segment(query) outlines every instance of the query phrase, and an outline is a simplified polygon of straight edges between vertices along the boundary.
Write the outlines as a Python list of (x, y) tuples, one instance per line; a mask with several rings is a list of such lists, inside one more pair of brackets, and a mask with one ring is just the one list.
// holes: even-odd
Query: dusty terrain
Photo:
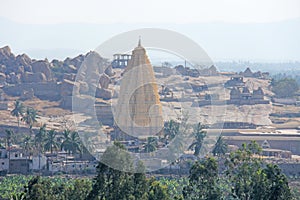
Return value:
[[(226, 121), (239, 121), (258, 124), (259, 125), (270, 125), (279, 128), (294, 128), (300, 126), (300, 118), (273, 117), (269, 117), (270, 113), (300, 113), (300, 107), (290, 106), (281, 107), (261, 104), (255, 105), (245, 105), (241, 106), (231, 105), (220, 105), (197, 107), (191, 107), (193, 101), (197, 100), (200, 93), (194, 93), (191, 88), (191, 84), (207, 84), (209, 87), (208, 91), (201, 92), (211, 94), (215, 93), (219, 94), (220, 100), (224, 100), (229, 99), (230, 90), (221, 86), (230, 78), (226, 76), (219, 76), (192, 78), (192, 77), (187, 78), (179, 75), (173, 75), (168, 77), (161, 77), (157, 78), (158, 85), (164, 85), (172, 89), (175, 98), (187, 98), (190, 100), (181, 102), (162, 101), (164, 118), (166, 120), (179, 118), (186, 114), (190, 116), (190, 122), (195, 123), (200, 121), (207, 124)], [(37, 98), (30, 100), (24, 101), (24, 105), (32, 107), (39, 111), (38, 113), (39, 117), (34, 127), (38, 127), (45, 123), (46, 123), (48, 128), (51, 128), (61, 130), (65, 128), (74, 126), (71, 111), (63, 109), (59, 107), (59, 102), (44, 101)], [(6, 97), (9, 102), (9, 110), (2, 110), (0, 113), (0, 125), (17, 126), (17, 119), (10, 114), (10, 112), (13, 108), (13, 103), (16, 98), (10, 97)], [(269, 89), (269, 80), (265, 80), (253, 78), (245, 78), (246, 85), (251, 89), (256, 89), (261, 86), (266, 95), (264, 99), (268, 99), (273, 94)], [(84, 116), (76, 115), (76, 121), (82, 121), (86, 119)], [(120, 89), (118, 85), (114, 86), (110, 86), (116, 90)], [(22, 122), (20, 123), (21, 127), (28, 127)], [(116, 103), (116, 98), (112, 102)]]

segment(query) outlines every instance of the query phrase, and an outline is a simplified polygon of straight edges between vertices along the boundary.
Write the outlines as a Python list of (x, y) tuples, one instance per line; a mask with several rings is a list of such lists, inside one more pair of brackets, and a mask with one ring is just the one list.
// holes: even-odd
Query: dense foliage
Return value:
[(40, 177), (17, 175), (19, 176), (11, 176), (3, 177), (0, 182), (0, 199), (47, 199), (85, 199), (86, 194), (91, 190), (92, 181), (87, 178), (77, 178), (77, 179), (58, 177)]
[[(92, 199), (111, 200), (117, 199), (132, 200), (164, 200), (175, 199), (179, 200), (230, 199), (285, 200), (294, 199), (290, 188), (286, 177), (281, 171), (277, 165), (270, 164), (266, 165), (260, 157), (261, 149), (257, 143), (253, 142), (247, 145), (246, 144), (236, 151), (221, 157), (206, 157), (195, 162), (192, 166), (188, 177), (164, 178), (147, 178), (142, 163), (134, 165), (129, 155), (120, 143), (115, 143), (115, 145), (107, 149), (102, 158), (103, 163), (98, 164), (96, 177), (92, 180), (88, 178), (79, 178), (75, 179), (58, 177), (8, 176), (3, 178), (0, 183), (0, 198), (9, 199), (45, 199), (62, 199), (66, 200), (70, 199), (94, 200)], [(112, 162), (110, 166), (104, 165), (108, 162)], [(297, 191), (296, 185), (294, 182), (294, 191)], [(218, 169), (222, 165), (224, 170)]]
[(296, 80), (291, 78), (283, 78), (281, 79), (273, 79), (271, 84), (272, 88), (272, 91), (275, 93), (276, 97), (282, 98), (293, 97), (294, 97), (296, 93), (299, 89), (299, 86)]

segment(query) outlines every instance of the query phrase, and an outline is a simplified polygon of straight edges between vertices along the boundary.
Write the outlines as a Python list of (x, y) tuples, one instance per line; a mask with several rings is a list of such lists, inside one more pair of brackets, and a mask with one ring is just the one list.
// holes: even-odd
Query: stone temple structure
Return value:
[(128, 62), (128, 64), (124, 71), (120, 86), (120, 92), (117, 105), (115, 111), (115, 125), (125, 134), (138, 138), (143, 138), (153, 136), (161, 132), (163, 126), (162, 107), (159, 99), (158, 88), (155, 78), (153, 69), (145, 50), (141, 45), (141, 41), (139, 40), (138, 46), (133, 50), (131, 58)]
[(235, 87), (234, 86), (230, 92), (230, 100), (227, 101), (227, 104), (246, 105), (265, 104), (269, 104), (269, 100), (264, 100), (264, 93), (261, 87), (260, 86), (257, 90), (253, 90), (253, 92), (250, 92), (248, 88), (246, 87), (241, 88)]

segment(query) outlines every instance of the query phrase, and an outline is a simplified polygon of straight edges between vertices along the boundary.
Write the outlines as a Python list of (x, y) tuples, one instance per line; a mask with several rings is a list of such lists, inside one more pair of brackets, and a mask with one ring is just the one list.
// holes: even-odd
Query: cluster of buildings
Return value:
[(15, 146), (11, 146), (9, 150), (3, 147), (0, 148), (0, 174), (4, 174), (8, 173), (15, 174), (25, 174), (34, 173), (34, 172), (47, 174), (66, 173), (95, 173), (96, 169), (97, 163), (94, 158), (86, 158), (80, 159), (77, 157), (72, 155), (68, 155), (68, 153), (63, 151), (61, 152), (57, 152), (52, 154), (48, 153), (35, 154), (35, 155), (30, 154), (23, 149)]

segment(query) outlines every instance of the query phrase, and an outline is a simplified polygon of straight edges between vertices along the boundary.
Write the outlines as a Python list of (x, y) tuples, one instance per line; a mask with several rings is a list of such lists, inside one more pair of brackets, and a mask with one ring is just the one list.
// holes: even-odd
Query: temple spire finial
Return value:
[(139, 36), (138, 47), (141, 47), (141, 36)]

